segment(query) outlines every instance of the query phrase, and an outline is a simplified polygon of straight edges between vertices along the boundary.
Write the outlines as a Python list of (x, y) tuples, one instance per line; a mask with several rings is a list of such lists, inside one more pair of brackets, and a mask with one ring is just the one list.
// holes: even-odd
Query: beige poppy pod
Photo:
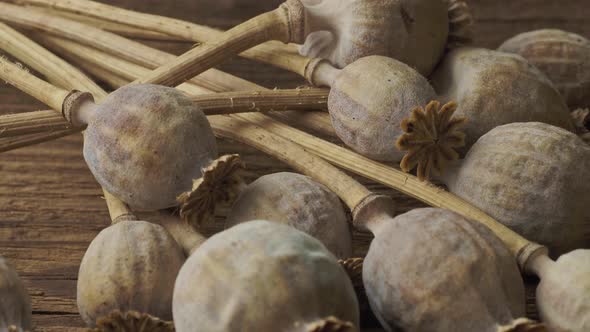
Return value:
[(0, 331), (5, 332), (11, 330), (16, 332), (31, 331), (32, 312), (30, 298), (22, 282), (14, 268), (7, 260), (0, 256)]
[(568, 105), (572, 110), (579, 107), (590, 107), (590, 40), (576, 34), (556, 29), (542, 29), (519, 34), (504, 42), (497, 50), (518, 54), (534, 65), (550, 79), (562, 95)]
[(443, 0), (394, 0), (376, 1), (354, 0), (301, 0), (305, 8), (306, 41), (300, 49), (301, 54), (310, 57), (326, 59), (339, 68), (343, 68), (360, 58), (373, 55), (387, 56), (408, 64), (422, 74), (427, 75), (431, 72), (442, 56), (446, 46), (449, 30), (448, 4)]
[(559, 257), (555, 262), (547, 260), (535, 268), (538, 273), (543, 273), (543, 277), (536, 290), (537, 304), (541, 318), (555, 331), (581, 332), (590, 331), (590, 288), (590, 250), (576, 250)]
[(306, 234), (291, 227), (274, 222), (257, 220), (237, 225), (213, 236), (191, 255), (181, 269), (174, 288), (173, 311), (176, 330), (180, 332), (191, 331), (204, 326), (208, 332), (261, 331), (303, 332), (358, 331), (359, 313), (358, 304), (351, 281), (334, 256), (317, 240)]
[(84, 150), (84, 157), (90, 169), (99, 183), (106, 189), (135, 209), (152, 211), (177, 206), (176, 196), (191, 189), (193, 180), (201, 177), (201, 171), (217, 158), (217, 148), (215, 138), (206, 117), (187, 95), (175, 89), (161, 86), (144, 84), (135, 84), (123, 87), (110, 94), (97, 108), (89, 122), (85, 135)]
[(480, 138), (462, 161), (442, 178), (450, 191), (476, 206), (529, 240), (548, 246), (552, 255), (556, 257), (560, 254), (577, 248), (587, 248), (590, 244), (590, 211), (587, 206), (590, 202), (590, 146), (575, 134), (560, 128), (542, 123), (512, 123), (495, 128)]
[(283, 172), (262, 176), (250, 184), (242, 191), (234, 203), (226, 220), (226, 228), (242, 223), (254, 220), (265, 220), (283, 223), (295, 228), (308, 234), (319, 240), (338, 258), (348, 258), (352, 256), (352, 238), (347, 215), (339, 198), (324, 186), (301, 174)]
[(465, 146), (461, 151), (463, 155), (482, 135), (495, 127), (512, 122), (529, 122), (534, 121), (546, 123), (573, 131), (569, 111), (562, 97), (545, 75), (518, 55), (477, 48), (465, 47), (451, 50), (431, 77), (431, 83), (443, 101), (453, 101), (459, 104), (455, 115), (466, 117), (468, 121), (462, 129), (466, 133)]
[(435, 92), (426, 79), (409, 66), (399, 61), (381, 56), (370, 56), (358, 60), (345, 68), (327, 76), (331, 87), (328, 102), (332, 124), (339, 138), (348, 146), (357, 152), (372, 159), (383, 161), (400, 161), (405, 154), (395, 146), (396, 139), (403, 133), (401, 126), (402, 121), (411, 114), (412, 109), (425, 105), (436, 98)]
[(143, 221), (121, 221), (101, 231), (91, 243), (82, 260), (80, 267), (77, 286), (77, 303), (81, 317), (89, 326), (95, 327), (98, 319), (106, 317), (116, 310), (121, 312), (136, 311), (154, 316), (164, 320), (172, 320), (172, 293), (177, 274), (185, 260), (185, 256), (181, 248), (163, 227)]
[(376, 234), (363, 264), (363, 279), (368, 298), (374, 312), (387, 331), (442, 332), (470, 331), (487, 332), (546, 331), (543, 327), (531, 321), (519, 318), (525, 316), (525, 300), (524, 285), (517, 265), (512, 255), (499, 239), (488, 229), (448, 210), (428, 208), (414, 210), (391, 219), (384, 219), (373, 224), (371, 230)]

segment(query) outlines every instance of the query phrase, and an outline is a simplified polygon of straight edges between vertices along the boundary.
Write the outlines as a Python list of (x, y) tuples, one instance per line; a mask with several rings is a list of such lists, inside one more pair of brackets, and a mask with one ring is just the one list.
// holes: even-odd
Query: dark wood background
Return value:
[[(35, 331), (79, 331), (84, 326), (77, 313), (75, 300), (76, 280), (80, 261), (89, 243), (99, 231), (108, 225), (109, 219), (106, 207), (99, 188), (85, 164), (81, 155), (82, 142), (79, 135), (0, 155), (0, 254), (13, 262), (32, 296)], [(509, 37), (517, 33), (539, 28), (560, 28), (590, 37), (590, 0), (472, 0), (470, 4), (477, 21), (476, 40), (478, 45), (493, 48)], [(182, 0), (170, 1), (148, 0), (110, 0), (105, 2), (136, 10), (175, 17), (221, 28), (228, 28), (264, 11), (272, 9), (282, 1), (276, 0)], [(268, 87), (294, 87), (304, 83), (298, 76), (236, 58), (220, 68)], [(247, 147), (230, 142), (220, 141), (222, 152), (240, 152), (245, 158), (252, 177), (281, 170), (288, 170), (286, 166)], [(0, 114), (38, 110), (45, 107), (5, 84), (0, 84)], [(401, 206), (400, 213), (422, 204), (368, 182), (371, 188), (393, 194)], [(176, 53), (186, 50), (191, 44), (145, 41), (151, 45)], [(369, 240), (366, 236), (357, 236), (358, 254), (362, 252)], [(534, 316), (533, 306), (529, 303), (530, 313)]]

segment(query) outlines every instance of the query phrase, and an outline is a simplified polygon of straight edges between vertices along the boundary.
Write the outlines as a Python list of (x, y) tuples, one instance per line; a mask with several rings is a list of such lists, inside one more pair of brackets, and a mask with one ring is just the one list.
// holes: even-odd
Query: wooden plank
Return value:
[(76, 303), (76, 280), (60, 279), (35, 279), (23, 278), (25, 284), (30, 294), (33, 312), (47, 315), (51, 314), (68, 315), (77, 315), (78, 311)]
[(86, 332), (85, 325), (78, 314), (55, 314), (35, 313), (33, 316), (33, 323), (34, 331), (45, 332)]
[(38, 241), (25, 242), (27, 241), (0, 241), (1, 255), (9, 260), (14, 265), (20, 276), (38, 279), (75, 279), (77, 275), (80, 262), (87, 247), (88, 242), (73, 242), (51, 241), (44, 242)]

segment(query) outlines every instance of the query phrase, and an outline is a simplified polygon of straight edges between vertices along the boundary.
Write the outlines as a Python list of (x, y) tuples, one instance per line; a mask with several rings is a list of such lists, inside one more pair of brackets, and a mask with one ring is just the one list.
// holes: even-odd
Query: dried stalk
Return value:
[[(154, 49), (137, 42), (132, 41), (114, 34), (63, 18), (52, 16), (39, 10), (12, 5), (0, 2), (0, 20), (26, 28), (44, 31), (52, 35), (60, 36), (67, 39), (77, 41), (83, 44), (94, 47), (135, 63), (151, 68), (155, 68), (176, 58), (176, 56)], [(241, 86), (241, 90), (258, 90), (257, 86), (246, 81), (219, 71), (212, 69), (190, 80), (199, 86), (210, 89), (227, 91), (232, 89), (226, 87), (225, 82), (230, 81)]]
[[(90, 113), (94, 111), (95, 106), (93, 98), (91, 94), (86, 92), (80, 92), (75, 90), (69, 91), (54, 86), (38, 78), (4, 58), (0, 58), (0, 76), (3, 80), (51, 107), (56, 111), (61, 113), (72, 125), (78, 127), (87, 124)], [(22, 122), (17, 125), (28, 128), (28, 124)]]
[[(129, 61), (154, 69), (174, 60), (176, 56), (140, 44), (111, 33), (74, 21), (49, 15), (43, 11), (0, 3), (0, 19), (27, 28), (45, 31), (110, 53)], [(168, 31), (162, 33), (182, 33), (187, 30), (194, 38), (189, 40), (210, 41), (217, 40), (222, 33), (217, 30), (173, 19), (134, 12), (89, 1), (30, 1), (20, 3), (51, 7), (60, 10), (82, 13), (89, 16), (117, 22), (132, 25), (137, 22), (139, 27), (151, 30), (159, 26)], [(246, 54), (253, 53), (252, 58), (270, 63), (305, 76), (307, 69), (315, 60), (298, 55), (292, 48), (285, 49), (279, 42), (271, 44), (268, 43), (247, 51)], [(262, 90), (260, 86), (214, 69), (211, 69), (194, 78), (190, 82), (213, 91)], [(296, 112), (282, 112), (271, 115), (276, 118), (305, 128), (329, 137), (336, 137), (328, 114), (321, 112), (307, 112), (303, 114)]]
[[(93, 39), (87, 38), (81, 44), (90, 44), (95, 47), (86, 46), (75, 42), (58, 37), (37, 33), (34, 38), (49, 48), (71, 61), (79, 63), (81, 67), (86, 68), (87, 64), (91, 64), (88, 70), (108, 67), (111, 73), (115, 73), (117, 77), (131, 79), (145, 75), (147, 69), (138, 64), (112, 57), (108, 51), (104, 52), (104, 45), (93, 42), (104, 38)], [(328, 114), (324, 112), (292, 112), (286, 111), (269, 113), (272, 117), (283, 120), (291, 124), (296, 124), (313, 131), (331, 137), (335, 136)], [(222, 92), (242, 90), (248, 91), (263, 90), (263, 87), (227, 74), (217, 77), (215, 83), (201, 87), (194, 84), (195, 80), (182, 84), (182, 89), (192, 94), (198, 94), (214, 92)], [(123, 59), (134, 59), (133, 55), (140, 52), (152, 52), (154, 59), (158, 58), (158, 63), (163, 63), (174, 56), (150, 48), (138, 50), (134, 46), (134, 42), (123, 39), (119, 47), (126, 50), (127, 56)], [(215, 72), (209, 71), (212, 74), (205, 77), (215, 76)], [(225, 84), (218, 84), (218, 81), (225, 81)], [(156, 66), (147, 66), (150, 70)]]
[(55, 87), (52, 85), (30, 74), (17, 65), (10, 62), (5, 58), (0, 58), (0, 75), (3, 80), (42, 102), (55, 110), (61, 111), (63, 103), (70, 93), (69, 91)]
[[(95, 77), (108, 76), (108, 80), (106, 79), (103, 81), (112, 87), (115, 86), (122, 86), (126, 84), (129, 81), (119, 76), (113, 75), (106, 75), (105, 71), (102, 69), (96, 66), (88, 64), (87, 63), (84, 67), (85, 69), (90, 75)], [(70, 62), (76, 63), (76, 61), (72, 61)]]
[(104, 197), (107, 204), (108, 209), (110, 216), (112, 224), (115, 224), (122, 221), (134, 220), (138, 220), (129, 207), (123, 202), (105, 190), (103, 188)]
[[(2, 37), (18, 38), (18, 44), (12, 44), (4, 50), (14, 55), (18, 59), (33, 67), (47, 77), (62, 77), (63, 87), (71, 89), (78, 88), (82, 88), (86, 89), (98, 99), (104, 98), (107, 94), (91, 80), (76, 69), (50, 52), (41, 47), (29, 39), (4, 26), (0, 29), (3, 33)], [(23, 136), (0, 143), (0, 151), (32, 144), (45, 141), (49, 138), (56, 138), (66, 136), (81, 129), (78, 128), (55, 132), (49, 134), (45, 133)], [(103, 189), (103, 193), (107, 203), (111, 220), (116, 220), (123, 216), (131, 216), (132, 213), (126, 204)], [(16, 80), (9, 80), (26, 87), (30, 90), (35, 90), (34, 85), (42, 80), (26, 77), (31, 75), (26, 75), (19, 77), (12, 77)], [(52, 107), (57, 106), (53, 109), (57, 111), (62, 111), (62, 105), (56, 103), (57, 98), (50, 96), (49, 99), (55, 105), (48, 105)], [(62, 93), (67, 90), (52, 87), (49, 89)], [(9, 66), (5, 66), (8, 72), (16, 70)], [(50, 84), (42, 85), (46, 89)], [(36, 95), (38, 91), (30, 91)], [(40, 97), (47, 97), (41, 93)], [(0, 61), (5, 64), (8, 61)], [(17, 71), (17, 75), (22, 74)]]
[(212, 94), (201, 96), (192, 96), (193, 101), (208, 115), (228, 114), (254, 112), (269, 111), (276, 111), (322, 109), (327, 108), (328, 90), (326, 89), (306, 88), (308, 89), (279, 90), (244, 92), (231, 92)]
[(65, 130), (54, 132), (45, 132), (31, 134), (22, 136), (5, 138), (0, 138), (0, 153), (9, 151), (33, 145), (46, 142), (48, 141), (65, 137), (81, 131), (83, 129), (79, 129), (79, 131)]
[(187, 257), (189, 257), (201, 244), (205, 242), (206, 237), (199, 233), (189, 224), (180, 220), (180, 217), (163, 211), (151, 221), (164, 227), (181, 246)]
[[(17, 3), (51, 8), (62, 11), (79, 14), (110, 22), (115, 22), (125, 26), (130, 26), (153, 32), (157, 32), (184, 40), (196, 42), (217, 42), (223, 32), (219, 30), (172, 18), (136, 12), (92, 1), (82, 0), (75, 1), (59, 0), (16, 0)], [(295, 45), (285, 45), (279, 42), (272, 41), (257, 46), (242, 53), (244, 57), (273, 65), (296, 73), (303, 76), (311, 59), (298, 55)]]
[(192, 41), (162, 33), (135, 27), (119, 23), (77, 14), (75, 13), (41, 7), (33, 7), (35, 8), (39, 8), (50, 15), (55, 16), (59, 16), (88, 25), (107, 31), (130, 38), (150, 40), (156, 40), (170, 42), (177, 42), (194, 43)]
[(303, 30), (303, 6), (297, 1), (287, 1), (275, 10), (259, 15), (223, 33), (218, 40), (205, 43), (198, 46), (177, 57), (174, 61), (168, 63), (156, 69), (148, 75), (134, 81), (138, 83), (148, 83), (175, 86), (221, 63), (226, 59), (252, 47), (267, 41), (274, 40), (285, 42), (297, 42), (302, 43), (304, 39)]
[(310, 152), (337, 166), (390, 187), (422, 201), (432, 206), (449, 209), (485, 225), (495, 232), (506, 244), (518, 260), (523, 268), (532, 254), (536, 253), (538, 246), (523, 238), (470, 204), (443, 189), (426, 182), (421, 182), (415, 177), (361, 156), (349, 150), (324, 141), (260, 114), (249, 113), (226, 116), (210, 116), (209, 120), (216, 134), (251, 145), (287, 163), (297, 170), (310, 176), (327, 186), (344, 200), (350, 208), (355, 208), (359, 202), (366, 198), (371, 193), (351, 190), (354, 180), (347, 178), (334, 178), (335, 174), (342, 174), (337, 169), (331, 168), (318, 158), (311, 159)]
[[(0, 49), (28, 64), (34, 69), (42, 74), (46, 74), (48, 68), (54, 68), (63, 74), (55, 77), (54, 83), (63, 87), (68, 86), (68, 81), (74, 81), (80, 89), (94, 92), (99, 99), (105, 97), (106, 93), (92, 81), (87, 79), (83, 73), (47, 51), (20, 33), (4, 24), (0, 23)], [(0, 123), (0, 137), (26, 136), (16, 139), (2, 140), (0, 151), (7, 151), (43, 141), (39, 136), (30, 134), (45, 132), (53, 139), (59, 138), (79, 132), (80, 128), (73, 128), (60, 114), (53, 111), (43, 111), (44, 113), (39, 112), (23, 114), (13, 116), (4, 116)]]
[[(305, 110), (326, 108), (328, 92), (326, 89), (309, 88), (305, 89), (235, 92), (201, 95), (193, 97), (193, 101), (207, 115), (233, 114), (238, 113), (294, 110), (294, 109)], [(35, 133), (52, 132), (72, 129), (72, 125), (57, 111), (38, 111), (10, 115), (0, 116), (0, 138), (22, 136)], [(195, 92), (186, 86), (185, 91)], [(115, 81), (119, 83), (128, 81)], [(99, 72), (99, 76), (105, 74)]]
[(65, 131), (72, 128), (71, 124), (66, 121), (60, 113), (50, 110), (46, 111), (40, 111), (0, 116), (0, 138), (24, 136), (31, 134), (45, 132), (50, 132)]
[[(194, 100), (200, 105), (205, 113), (209, 115), (259, 111), (283, 111), (295, 109), (304, 110), (312, 108), (325, 108), (327, 103), (328, 91), (324, 89), (297, 89), (291, 90), (256, 91), (236, 93), (236, 92), (198, 97)], [(45, 113), (32, 112), (19, 115), (17, 119), (11, 117), (0, 117), (0, 130), (3, 136), (9, 135), (13, 136), (45, 131), (49, 132), (67, 128), (69, 124), (58, 114), (49, 111)], [(114, 65), (117, 61), (95, 52), (88, 48), (68, 41), (63, 41), (70, 48), (79, 48), (79, 52), (88, 55), (96, 54), (98, 56), (90, 57), (97, 65), (104, 62)], [(209, 91), (191, 84), (190, 93), (195, 94), (201, 94)], [(146, 73), (145, 69), (135, 65), (134, 72), (141, 70), (140, 76)], [(50, 90), (53, 88), (37, 78), (36, 83), (47, 86)], [(60, 90), (62, 95), (69, 94), (64, 90)], [(51, 40), (56, 37), (46, 37)], [(121, 69), (120, 73), (127, 73)], [(57, 103), (64, 103), (58, 99)], [(117, 68), (115, 65), (110, 68)], [(34, 79), (31, 75), (29, 78)]]
[[(136, 77), (139, 77), (148, 72), (145, 67), (125, 60), (113, 57), (109, 53), (65, 39), (38, 33), (32, 36), (42, 44), (46, 46), (70, 61), (77, 63), (84, 68), (88, 67), (88, 70), (108, 70), (108, 72), (115, 75), (107, 75), (109, 80), (120, 80), (117, 82), (113, 82), (116, 87), (121, 86), (128, 83)], [(197, 85), (191, 82), (181, 84), (183, 90), (188, 91), (192, 94), (203, 94), (210, 93), (212, 90)], [(96, 73), (98, 77), (101, 77), (100, 73)]]
[(46, 50), (35, 43), (32, 43), (29, 38), (8, 26), (0, 22), (0, 48), (9, 54), (22, 61), (38, 72), (43, 74), (46, 67), (54, 67), (58, 70), (61, 70), (63, 74), (50, 80), (54, 85), (67, 88), (70, 78), (81, 84), (76, 85), (78, 90), (92, 92), (99, 101), (107, 95), (95, 82), (88, 80), (82, 72), (68, 64), (54, 55), (48, 56)]

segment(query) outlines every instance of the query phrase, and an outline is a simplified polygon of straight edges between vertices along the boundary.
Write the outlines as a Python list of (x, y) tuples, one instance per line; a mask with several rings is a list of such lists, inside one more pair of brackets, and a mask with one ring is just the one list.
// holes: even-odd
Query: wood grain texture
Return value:
[[(34, 323), (37, 331), (82, 331), (83, 323), (77, 313), (76, 298), (76, 280), (80, 261), (89, 243), (99, 231), (108, 225), (109, 217), (101, 191), (83, 161), (81, 134), (0, 155), (0, 253), (15, 265), (29, 290), (33, 301)], [(472, 0), (470, 3), (477, 21), (476, 32), (476, 44), (487, 47), (496, 47), (504, 40), (518, 33), (539, 28), (560, 28), (590, 37), (590, 0), (518, 0), (508, 1), (486, 0)], [(226, 29), (264, 11), (274, 9), (281, 0), (184, 0), (170, 1), (148, 0), (109, 0), (104, 2), (136, 10), (170, 16)], [(237, 58), (219, 68), (268, 87), (293, 88), (304, 84), (303, 80), (292, 74)], [(228, 141), (219, 141), (221, 152), (240, 152), (247, 163), (247, 179), (252, 180), (261, 175), (290, 169), (285, 165), (259, 153), (254, 149)], [(2, 83), (0, 87), (0, 114), (16, 113), (44, 109), (43, 105)], [(402, 213), (423, 204), (375, 184), (364, 182), (373, 190), (392, 195), (398, 204), (398, 212)], [(149, 45), (178, 54), (189, 48), (190, 43), (146, 41)], [(355, 233), (355, 254), (363, 255), (372, 239), (367, 234)], [(532, 318), (537, 318), (534, 306), (534, 280), (527, 280), (527, 311)], [(221, 228), (223, 217), (227, 209), (221, 209), (216, 223), (206, 229), (210, 235)], [(150, 214), (141, 216), (149, 220)]]

